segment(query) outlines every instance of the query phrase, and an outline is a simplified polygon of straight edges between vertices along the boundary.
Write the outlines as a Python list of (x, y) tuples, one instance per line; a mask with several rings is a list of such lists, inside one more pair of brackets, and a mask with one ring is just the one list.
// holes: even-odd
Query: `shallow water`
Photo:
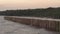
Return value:
[(44, 29), (40, 29), (29, 26), (17, 23), (5, 20), (4, 21), (4, 16), (0, 16), (0, 34), (60, 34), (59, 32), (48, 31)]

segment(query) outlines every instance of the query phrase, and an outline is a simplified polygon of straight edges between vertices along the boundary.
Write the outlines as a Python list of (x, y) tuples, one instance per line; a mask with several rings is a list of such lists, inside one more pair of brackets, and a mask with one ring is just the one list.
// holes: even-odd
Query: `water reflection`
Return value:
[(4, 16), (0, 16), (0, 34), (60, 34), (60, 32), (50, 31), (47, 30), (42, 28), (34, 28), (34, 27), (21, 24), (12, 22), (10, 21), (4, 20)]

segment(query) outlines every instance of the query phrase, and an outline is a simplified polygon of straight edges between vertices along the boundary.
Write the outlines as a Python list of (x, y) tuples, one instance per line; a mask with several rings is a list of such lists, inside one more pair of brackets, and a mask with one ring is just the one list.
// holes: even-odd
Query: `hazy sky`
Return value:
[(0, 0), (0, 10), (9, 9), (16, 9), (21, 8), (25, 9), (26, 8), (40, 8), (53, 7), (60, 7), (60, 0)]

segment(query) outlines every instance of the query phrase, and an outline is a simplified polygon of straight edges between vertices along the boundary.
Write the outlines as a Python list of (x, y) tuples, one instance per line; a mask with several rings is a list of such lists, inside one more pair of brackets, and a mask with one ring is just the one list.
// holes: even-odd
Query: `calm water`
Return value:
[(21, 24), (15, 23), (10, 21), (4, 20), (4, 16), (0, 16), (0, 34), (60, 34), (59, 32), (48, 31), (44, 29), (39, 29), (29, 26)]

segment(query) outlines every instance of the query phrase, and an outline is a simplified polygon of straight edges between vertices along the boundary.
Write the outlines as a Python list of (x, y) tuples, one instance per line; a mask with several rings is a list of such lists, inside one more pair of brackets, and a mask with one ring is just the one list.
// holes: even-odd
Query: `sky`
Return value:
[(37, 8), (41, 8), (54, 7), (60, 7), (60, 0), (0, 0), (0, 10), (4, 10), (11, 9), (28, 9)]

